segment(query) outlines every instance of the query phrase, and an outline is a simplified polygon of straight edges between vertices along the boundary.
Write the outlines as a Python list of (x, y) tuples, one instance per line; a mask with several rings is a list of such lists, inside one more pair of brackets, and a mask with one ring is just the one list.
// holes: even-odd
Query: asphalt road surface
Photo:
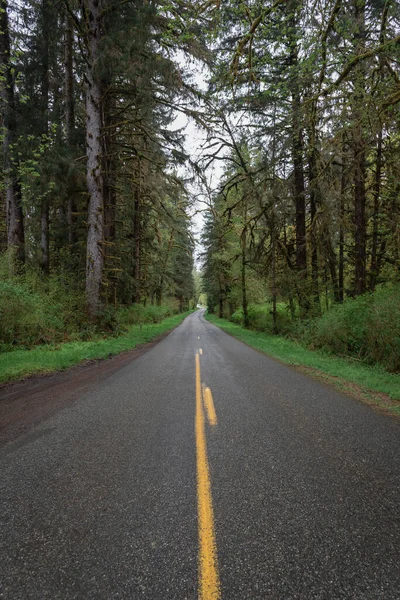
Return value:
[(200, 310), (149, 351), (100, 381), (93, 381), (80, 398), (0, 448), (0, 598), (5, 600), (178, 599), (227, 600), (400, 599), (400, 423), (240, 343), (205, 321)]

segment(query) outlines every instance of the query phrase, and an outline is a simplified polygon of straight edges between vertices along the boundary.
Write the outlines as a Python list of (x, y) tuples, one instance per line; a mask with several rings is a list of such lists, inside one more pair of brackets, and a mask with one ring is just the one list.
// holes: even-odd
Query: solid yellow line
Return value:
[(217, 417), (216, 413), (213, 399), (211, 391), (209, 387), (205, 387), (203, 396), (208, 418), (210, 425), (216, 425), (217, 423)]
[(195, 422), (196, 444), (197, 470), (198, 525), (199, 545), (199, 600), (217, 600), (221, 598), (217, 559), (212, 500), (205, 432), (205, 427), (201, 388), (200, 357), (196, 353), (196, 415)]

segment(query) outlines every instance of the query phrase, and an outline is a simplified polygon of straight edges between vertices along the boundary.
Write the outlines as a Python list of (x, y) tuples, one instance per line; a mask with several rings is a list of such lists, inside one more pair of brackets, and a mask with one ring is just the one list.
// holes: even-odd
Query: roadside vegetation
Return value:
[[(399, 397), (400, 347), (400, 159), (399, 51), (400, 3), (375, 1), (322, 2), (317, 18), (309, 1), (293, 2), (243, 3), (243, 10), (223, 10), (223, 26), (216, 44), (213, 89), (222, 93), (210, 99), (214, 112), (206, 159), (219, 161), (222, 173), (219, 188), (212, 190), (205, 180), (204, 191), (209, 206), (203, 234), (203, 286), (209, 312), (223, 319), (217, 323), (249, 343), (282, 359), (317, 367), (332, 365), (332, 373)], [(389, 49), (383, 61), (380, 57), (381, 47)], [(375, 374), (381, 383), (375, 385)]]
[[(356, 298), (349, 298), (342, 304), (334, 305), (320, 316), (303, 319), (297, 317), (291, 318), (289, 308), (283, 303), (277, 304), (277, 318), (274, 324), (271, 304), (251, 304), (248, 308), (248, 329), (271, 334), (278, 334), (295, 341), (312, 350), (317, 349), (341, 357), (346, 357), (372, 365), (378, 365), (394, 373), (400, 373), (400, 284), (380, 288), (373, 293), (367, 293)], [(244, 326), (243, 311), (241, 307), (232, 314), (231, 322)]]
[[(84, 292), (71, 274), (53, 275), (44, 278), (33, 270), (26, 270), (24, 275), (8, 276), (6, 266), (2, 270), (0, 261), (0, 352), (9, 352), (18, 349), (30, 349), (39, 345), (54, 344), (73, 341), (85, 341), (106, 336), (117, 336), (126, 332), (129, 326), (134, 325), (158, 323), (164, 319), (183, 311), (178, 298), (170, 296), (165, 299), (162, 304), (151, 303), (123, 305), (105, 304), (95, 319), (88, 318), (85, 302)], [(184, 307), (185, 311), (194, 306), (194, 299), (188, 299)]]
[(8, 276), (4, 265), (0, 283), (0, 382), (6, 382), (37, 373), (47, 373), (67, 368), (87, 360), (103, 359), (151, 341), (178, 325), (190, 313), (195, 301), (190, 299), (182, 313), (179, 298), (173, 297), (166, 298), (162, 304), (141, 303), (124, 306), (105, 305), (95, 319), (89, 318), (86, 309), (84, 291), (74, 284), (72, 276), (55, 274), (44, 278), (32, 269), (19, 276)]
[[(111, 337), (97, 334), (89, 341), (78, 341), (40, 345), (30, 350), (17, 349), (13, 351), (0, 354), (0, 382), (3, 383), (35, 374), (46, 373), (62, 370), (86, 361), (104, 359), (125, 351), (131, 350), (142, 344), (152, 341), (180, 324), (191, 311), (165, 316), (169, 312), (166, 307), (155, 316), (155, 310), (137, 310), (135, 306), (131, 310), (133, 317), (129, 316), (128, 320), (137, 323), (124, 326), (119, 335)], [(125, 313), (123, 318), (126, 324), (127, 315)], [(141, 318), (137, 318), (139, 312)]]
[[(233, 313), (230, 320), (217, 317), (213, 314), (208, 314), (207, 319), (220, 327), (225, 331), (251, 346), (284, 362), (309, 369), (314, 375), (323, 373), (331, 377), (329, 381), (339, 387), (375, 404), (385, 405), (385, 400), (380, 397), (373, 398), (371, 392), (388, 395), (392, 400), (400, 400), (400, 285), (395, 285), (382, 288), (336, 305), (320, 316), (306, 319), (291, 318), (290, 312), (284, 303), (278, 303), (277, 308), (278, 319), (273, 323), (271, 304), (250, 305), (248, 312), (249, 317), (248, 328), (244, 327), (243, 310), (240, 308)], [(390, 411), (400, 414), (400, 406), (390, 406)], [(357, 390), (348, 384), (356, 384)]]
[[(383, 406), (393, 412), (400, 415), (400, 404), (387, 403), (386, 399), (376, 396), (372, 392), (386, 395), (394, 401), (400, 401), (400, 375), (385, 371), (382, 367), (369, 365), (356, 361), (335, 356), (319, 350), (311, 350), (293, 339), (275, 335), (269, 335), (259, 331), (249, 330), (226, 319), (222, 319), (209, 313), (207, 319), (228, 333), (252, 347), (286, 363), (299, 367), (305, 367), (305, 371), (309, 374), (318, 376), (326, 374), (327, 378), (321, 377), (345, 392), (349, 392), (359, 398)], [(357, 388), (352, 388), (351, 383), (356, 384)]]

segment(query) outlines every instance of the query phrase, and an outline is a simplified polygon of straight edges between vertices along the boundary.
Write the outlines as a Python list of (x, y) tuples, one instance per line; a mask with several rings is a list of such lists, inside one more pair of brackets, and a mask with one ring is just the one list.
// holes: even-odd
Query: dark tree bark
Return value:
[(355, 170), (354, 176), (355, 228), (355, 295), (359, 295), (365, 292), (366, 286), (366, 225), (365, 210), (366, 200), (365, 179), (366, 175), (365, 154), (365, 149), (361, 138), (358, 135), (355, 139), (354, 148)]
[(289, 37), (290, 51), (289, 62), (291, 69), (291, 86), (292, 90), (291, 103), (291, 125), (292, 129), (291, 138), (293, 167), (295, 215), (296, 225), (296, 268), (300, 278), (299, 287), (299, 300), (301, 311), (305, 312), (309, 309), (308, 290), (303, 288), (307, 280), (307, 257), (306, 234), (306, 209), (304, 163), (303, 125), (301, 115), (301, 99), (298, 70), (299, 66), (297, 40), (296, 41), (297, 26), (296, 3), (292, 1), (288, 3), (289, 17)]
[(166, 252), (164, 258), (162, 262), (162, 269), (161, 273), (158, 287), (156, 291), (156, 302), (158, 306), (161, 306), (163, 298), (164, 282), (165, 274), (169, 258), (173, 244), (174, 240), (175, 231), (172, 229), (169, 239)]
[(271, 231), (271, 251), (272, 255), (271, 259), (272, 283), (272, 311), (273, 329), (273, 333), (276, 334), (278, 333), (277, 318), (277, 296), (276, 273), (276, 239), (275, 224), (276, 223), (272, 222)]
[(346, 175), (345, 166), (346, 156), (343, 142), (342, 155), (341, 178), (340, 201), (340, 210), (339, 233), (339, 266), (338, 270), (339, 282), (339, 301), (343, 303), (344, 297), (344, 228), (345, 206)]
[[(72, 17), (66, 12), (65, 21), (65, 117), (66, 141), (69, 148), (73, 148), (74, 144), (75, 124), (74, 78), (74, 58), (73, 54), (74, 42), (74, 33)], [(76, 223), (75, 213), (77, 212), (76, 199), (71, 189), (68, 194), (67, 211), (68, 243), (72, 246), (76, 241)]]
[(244, 232), (244, 239), (242, 243), (241, 269), (241, 282), (242, 300), (242, 304), (244, 323), (244, 327), (249, 327), (248, 303), (247, 296), (246, 273), (246, 246), (245, 248), (246, 236)]
[(242, 232), (241, 239), (241, 282), (242, 302), (242, 306), (244, 323), (244, 327), (248, 328), (249, 326), (248, 303), (247, 296), (246, 267), (246, 257), (247, 235), (247, 203), (245, 199), (243, 210), (243, 218), (244, 228)]
[[(135, 303), (140, 303), (141, 299), (141, 207), (140, 196), (139, 181), (137, 181), (135, 185), (134, 194), (134, 209), (133, 226), (134, 248), (134, 269), (133, 273), (134, 283), (134, 292), (132, 300)], [(140, 180), (140, 168), (138, 178)]]
[(224, 316), (224, 295), (223, 286), (221, 283), (221, 278), (219, 278), (219, 293), (218, 297), (219, 301), (219, 307), (218, 314), (219, 318), (223, 318)]
[(8, 22), (8, 5), (7, 0), (0, 0), (0, 63), (1, 73), (0, 92), (2, 104), (2, 114), (4, 130), (4, 167), (6, 194), (7, 245), (11, 252), (12, 259), (11, 268), (14, 271), (18, 264), (24, 263), (25, 258), (24, 221), (23, 217), (21, 191), (18, 179), (18, 166), (12, 158), (12, 148), (17, 135), (16, 107), (14, 89), (14, 82), (10, 62), (10, 38)]
[(86, 136), (87, 158), (87, 187), (89, 199), (86, 268), (86, 299), (88, 311), (91, 316), (95, 316), (101, 306), (101, 287), (104, 261), (102, 245), (104, 240), (104, 204), (103, 189), (104, 185), (103, 176), (103, 154), (102, 141), (103, 121), (102, 100), (100, 76), (98, 72), (98, 63), (101, 53), (101, 42), (103, 35), (102, 20), (104, 4), (98, 0), (81, 0), (81, 4), (86, 31), (86, 39), (88, 51), (86, 75)]
[(333, 288), (334, 298), (334, 302), (340, 302), (340, 292), (338, 279), (337, 274), (337, 260), (335, 252), (332, 243), (328, 226), (326, 229), (326, 238), (327, 256), (327, 260)]
[(311, 146), (309, 160), (309, 181), (310, 203), (311, 229), (310, 235), (311, 249), (311, 268), (312, 290), (312, 296), (314, 307), (318, 312), (320, 309), (320, 304), (318, 280), (319, 275), (318, 266), (318, 259), (317, 236), (316, 230), (317, 224), (316, 218), (317, 212), (317, 206), (319, 201), (319, 197), (316, 150), (315, 145), (315, 135), (311, 135)]
[(379, 227), (380, 197), (381, 191), (382, 163), (382, 129), (381, 127), (378, 133), (376, 159), (375, 176), (374, 181), (373, 196), (374, 200), (373, 217), (372, 245), (371, 252), (370, 278), (369, 285), (369, 289), (374, 292), (376, 285), (379, 274), (378, 267), (378, 254), (379, 233), (378, 235)]
[(102, 95), (103, 99), (104, 129), (102, 134), (103, 152), (103, 169), (104, 177), (103, 181), (104, 213), (104, 255), (105, 273), (104, 278), (109, 302), (115, 301), (116, 289), (116, 281), (115, 274), (120, 265), (119, 259), (116, 255), (116, 206), (117, 202), (116, 185), (117, 185), (116, 178), (117, 167), (115, 153), (115, 98), (113, 94), (112, 83), (108, 77), (102, 81), (103, 89)]
[[(364, 130), (365, 92), (365, 68), (361, 61), (354, 69), (354, 85), (353, 114), (354, 126), (352, 134), (353, 138), (354, 182), (354, 223), (355, 227), (354, 246), (355, 263), (354, 290), (355, 295), (359, 295), (365, 292), (366, 288), (366, 218), (365, 214), (366, 200), (366, 143)], [(361, 54), (364, 50), (365, 40), (365, 0), (354, 0), (354, 16), (356, 25), (355, 42), (355, 49), (357, 54)]]
[(302, 278), (306, 279), (307, 273), (306, 227), (305, 189), (304, 177), (303, 154), (303, 136), (299, 119), (300, 97), (301, 96), (297, 95), (292, 98), (293, 122), (292, 145), (294, 172), (294, 191), (296, 218), (296, 265), (298, 272), (302, 274)]
[[(41, 68), (41, 108), (43, 125), (42, 126), (42, 133), (48, 136), (48, 117), (49, 95), (49, 40), (51, 21), (49, 17), (50, 13), (50, 7), (49, 0), (42, 0), (41, 11), (41, 57), (42, 61)], [(49, 245), (49, 200), (47, 195), (41, 200), (41, 225), (40, 229), (41, 233), (41, 254), (40, 265), (42, 270), (45, 274), (49, 273), (50, 264)]]
[(103, 140), (103, 151), (104, 165), (103, 169), (104, 175), (104, 235), (106, 244), (111, 245), (115, 243), (116, 227), (116, 163), (113, 148), (113, 138), (115, 134), (115, 128), (113, 120), (114, 105), (115, 103), (110, 91), (111, 82), (108, 82), (103, 91), (104, 105), (104, 130), (102, 138)]

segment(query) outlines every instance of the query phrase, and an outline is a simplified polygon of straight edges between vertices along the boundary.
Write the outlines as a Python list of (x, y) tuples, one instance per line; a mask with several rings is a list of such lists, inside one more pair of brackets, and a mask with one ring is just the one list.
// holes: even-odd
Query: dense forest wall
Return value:
[[(203, 285), (210, 309), (230, 318), (240, 309), (244, 326), (251, 326), (255, 305), (268, 304), (273, 333), (280, 329), (283, 306), (289, 320), (307, 322), (344, 302), (385, 288), (397, 290), (400, 270), (400, 6), (395, 0), (277, 0), (273, 2), (159, 2), (104, 0), (0, 0), (0, 92), (3, 157), (0, 230), (3, 280), (41, 294), (71, 295), (71, 304), (82, 306), (85, 319), (102, 320), (107, 311), (132, 304), (161, 305), (170, 299), (183, 311), (194, 298), (193, 266), (194, 244), (190, 216), (195, 208), (205, 214), (203, 237)], [(201, 135), (185, 144), (185, 133), (175, 125), (177, 114), (184, 114), (201, 128)]]
[(208, 194), (209, 209), (204, 236), (205, 284), (210, 309), (229, 317), (241, 306), (244, 323), (248, 324), (248, 303), (270, 302), (273, 321), (278, 326), (277, 303), (284, 302), (293, 318), (315, 316), (348, 298), (355, 298), (380, 286), (398, 282), (400, 273), (400, 135), (400, 6), (395, 1), (341, 0), (316, 3), (303, 0), (299, 2), (229, 2), (221, 11), (220, 35), (215, 45), (215, 67), (208, 107), (212, 111), (205, 162), (223, 164), (222, 183), (218, 190)]
[(187, 160), (183, 145), (183, 135), (173, 124), (179, 103), (188, 103), (193, 94), (189, 84), (189, 74), (175, 57), (173, 50), (184, 56), (200, 55), (203, 44), (199, 33), (195, 46), (191, 40), (199, 22), (195, 7), (186, 6), (187, 20), (183, 22), (172, 4), (102, 0), (66, 0), (56, 3), (51, 0), (0, 0), (0, 89), (3, 153), (0, 230), (2, 249), (7, 255), (8, 273), (2, 276), (29, 278), (31, 288), (36, 275), (36, 286), (58, 279), (66, 294), (79, 292), (88, 317), (100, 318), (106, 307), (142, 303), (161, 304), (166, 298), (174, 298), (182, 311), (193, 298), (193, 242), (189, 215), (191, 202), (179, 169)]

